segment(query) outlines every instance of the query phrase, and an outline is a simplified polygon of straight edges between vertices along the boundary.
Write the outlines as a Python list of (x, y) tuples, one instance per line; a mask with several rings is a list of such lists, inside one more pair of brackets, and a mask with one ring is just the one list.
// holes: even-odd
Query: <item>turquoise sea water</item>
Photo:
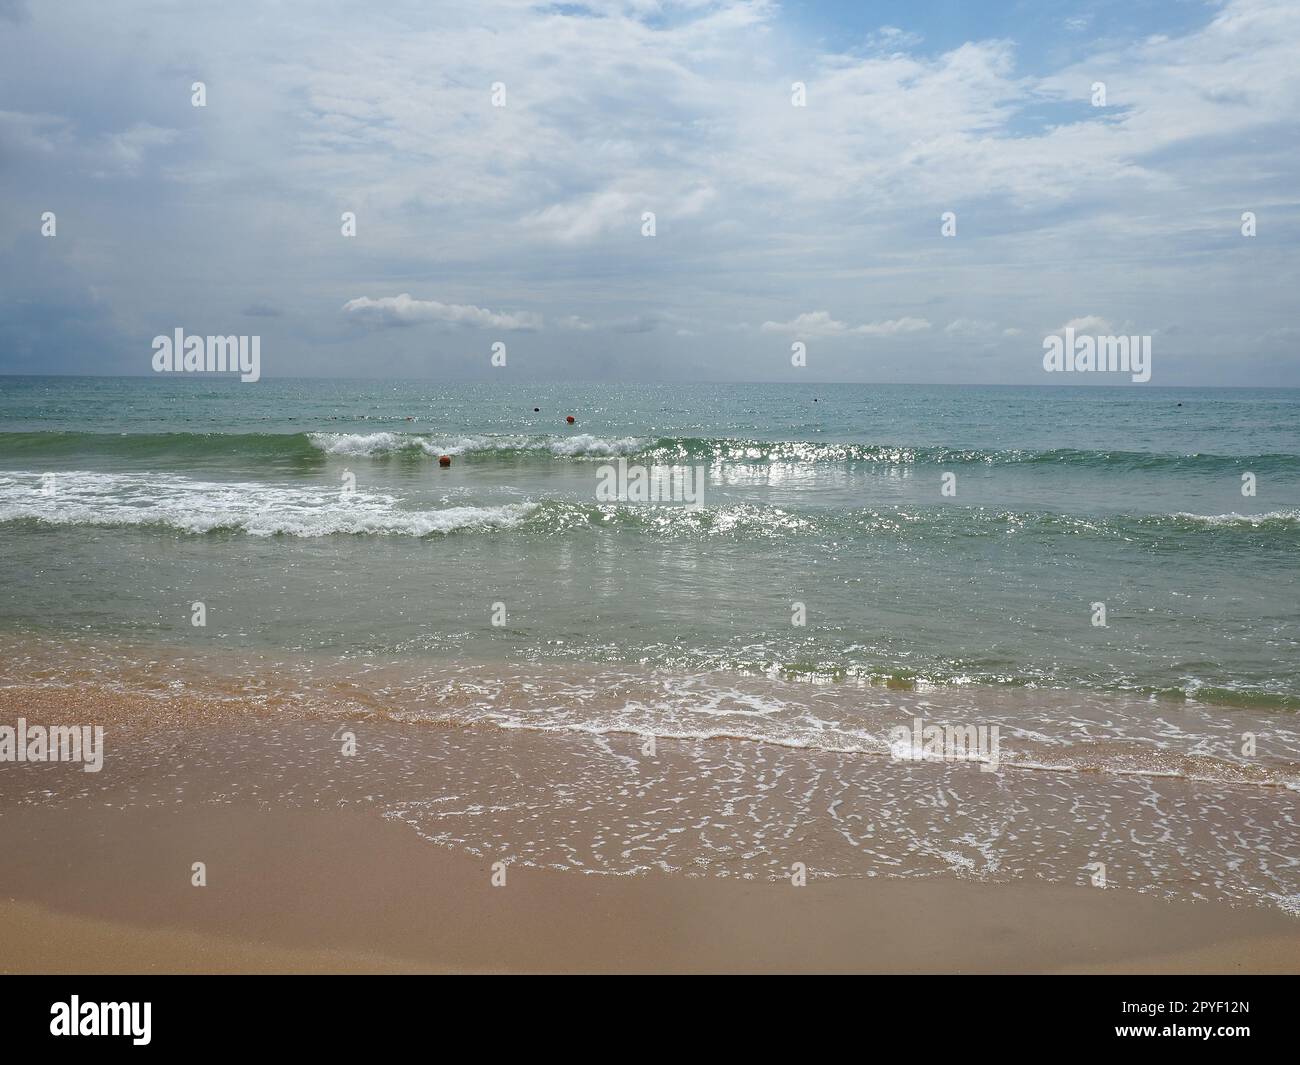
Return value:
[[(0, 377), (0, 544), (5, 586), (0, 623), (8, 632), (90, 635), (339, 655), (415, 656), (424, 661), (564, 662), (831, 680), (866, 679), (1120, 692), (1288, 710), (1300, 706), (1300, 391), (884, 386), (452, 386), (426, 382)], [(703, 467), (702, 506), (598, 501), (598, 470), (620, 456), (632, 465)], [(209, 624), (199, 633), (190, 622), (192, 601), (204, 601)], [(1242, 474), (1256, 475), (1257, 495), (1242, 496)], [(1105, 603), (1107, 626), (1093, 626), (1094, 603)], [(955, 474), (955, 495), (940, 493), (947, 473)]]

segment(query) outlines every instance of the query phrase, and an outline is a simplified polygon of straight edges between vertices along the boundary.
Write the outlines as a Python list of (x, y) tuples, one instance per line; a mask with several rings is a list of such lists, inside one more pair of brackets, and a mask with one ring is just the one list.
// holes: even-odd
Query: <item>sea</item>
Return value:
[[(1058, 881), (1128, 887), (1178, 897), (1272, 905), (1300, 914), (1300, 727), (1300, 390), (827, 384), (639, 385), (168, 377), (0, 377), (0, 636), (7, 684), (135, 686), (258, 701), (276, 711), (382, 723), (386, 749), (400, 761), (401, 729), (437, 725), (438, 775), (412, 783), (384, 809), (434, 841), (551, 867), (620, 874), (659, 869), (749, 877), (784, 875), (799, 839), (816, 875), (946, 875)], [(956, 760), (912, 742), (929, 725), (997, 729), (999, 750)], [(493, 771), (483, 752), (516, 742), (532, 753), (494, 784), (494, 812), (445, 801)], [(661, 499), (623, 490), (640, 471), (665, 488)], [(667, 489), (696, 484), (692, 499)]]

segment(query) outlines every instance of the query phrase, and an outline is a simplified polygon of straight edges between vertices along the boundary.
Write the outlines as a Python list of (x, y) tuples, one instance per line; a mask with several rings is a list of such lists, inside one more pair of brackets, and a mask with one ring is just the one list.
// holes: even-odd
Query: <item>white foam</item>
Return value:
[(612, 456), (633, 454), (641, 448), (642, 443), (638, 438), (628, 437), (615, 440), (604, 440), (588, 434), (579, 434), (574, 436), (551, 441), (548, 449), (554, 454), (562, 456)]
[(507, 437), (501, 438), (467, 437), (438, 439), (420, 435), (386, 432), (363, 434), (337, 433), (310, 433), (307, 438), (313, 445), (328, 454), (346, 456), (372, 456), (407, 451), (419, 451), (431, 456), (467, 454), (497, 450), (536, 451), (562, 457), (603, 457), (634, 454), (642, 448), (642, 440), (632, 437), (607, 440), (588, 434), (546, 438)]
[(307, 436), (312, 444), (329, 454), (351, 456), (365, 456), (388, 453), (410, 449), (419, 449), (432, 454), (430, 442), (424, 437), (382, 432), (365, 434), (329, 433), (312, 433)]
[(1243, 514), (1234, 512), (1216, 515), (1200, 515), (1188, 512), (1178, 512), (1174, 516), (1181, 519), (1197, 522), (1212, 526), (1233, 525), (1258, 525), (1270, 521), (1300, 521), (1300, 510), (1292, 509), (1288, 510), (1278, 510), (1255, 514)]
[(116, 474), (77, 471), (57, 473), (52, 494), (46, 494), (39, 474), (0, 475), (0, 522), (31, 519), (52, 525), (132, 526), (162, 525), (197, 534), (225, 528), (257, 536), (285, 535), (315, 537), (338, 533), (419, 536), (479, 528), (514, 527), (537, 507), (533, 502), (490, 507), (460, 506), (434, 510), (405, 510), (394, 495), (356, 491), (345, 497), (338, 489), (249, 482), (206, 482), (169, 474)]

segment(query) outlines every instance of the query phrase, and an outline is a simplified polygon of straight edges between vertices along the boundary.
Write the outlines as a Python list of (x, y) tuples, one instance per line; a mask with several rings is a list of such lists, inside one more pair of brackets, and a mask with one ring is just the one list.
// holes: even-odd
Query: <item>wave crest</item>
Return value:
[(39, 479), (0, 476), (0, 523), (26, 520), (53, 526), (164, 527), (198, 535), (226, 530), (256, 536), (318, 537), (335, 534), (424, 536), (462, 531), (512, 528), (537, 509), (534, 503), (517, 503), (498, 506), (461, 506), (430, 510), (406, 510), (393, 495), (356, 491), (345, 495), (337, 489), (290, 486), (252, 482), (212, 483), (168, 474), (140, 475), (81, 472), (56, 474), (55, 490), (47, 496)]
[(378, 430), (364, 433), (329, 431), (298, 433), (178, 433), (144, 434), (72, 432), (0, 433), (0, 453), (34, 459), (99, 454), (138, 459), (165, 457), (202, 462), (239, 459), (309, 463), (330, 456), (362, 457), (464, 455), (476, 461), (574, 459), (625, 456), (649, 464), (697, 463), (711, 465), (795, 464), (866, 466), (969, 465), (1096, 469), (1120, 472), (1220, 473), (1238, 470), (1300, 473), (1300, 455), (1276, 453), (1232, 455), (1069, 449), (981, 449), (937, 445), (917, 446), (826, 441), (772, 440), (720, 437), (673, 437), (599, 436), (587, 433), (551, 435), (446, 435)]

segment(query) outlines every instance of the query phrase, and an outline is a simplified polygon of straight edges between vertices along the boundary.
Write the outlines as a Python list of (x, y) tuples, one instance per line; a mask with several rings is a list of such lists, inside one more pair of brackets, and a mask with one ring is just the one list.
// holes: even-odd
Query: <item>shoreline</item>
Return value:
[[(648, 754), (641, 736), (535, 731), (379, 715), (295, 713), (302, 705), (168, 688), (164, 661), (147, 689), (47, 685), (50, 677), (5, 675), (0, 720), (107, 724), (104, 763), (99, 773), (69, 763), (0, 763), (0, 909), (0, 970), (8, 972), (1176, 972), (1191, 973), (1300, 972), (1300, 897), (1285, 859), (1290, 792), (1252, 784), (1083, 772), (985, 773), (970, 765), (914, 763), (741, 740), (659, 740)], [(1091, 886), (1089, 869), (1105, 862), (1106, 888)], [(195, 861), (203, 861), (207, 886), (190, 885)], [(497, 862), (505, 862), (506, 886), (491, 884)], [(796, 864), (806, 872), (806, 886), (791, 883)]]

